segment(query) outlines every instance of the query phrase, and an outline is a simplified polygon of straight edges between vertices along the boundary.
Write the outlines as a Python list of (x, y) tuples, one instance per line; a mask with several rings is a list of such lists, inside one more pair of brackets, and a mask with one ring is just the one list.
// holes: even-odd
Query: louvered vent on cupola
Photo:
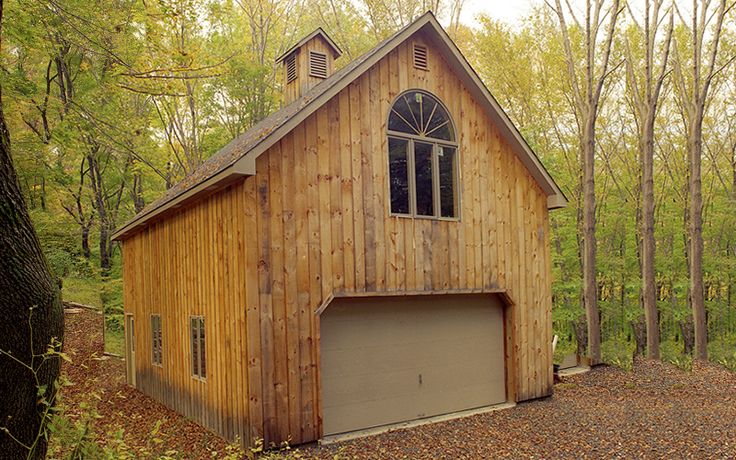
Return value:
[(328, 77), (328, 69), (327, 54), (322, 52), (314, 51), (309, 51), (309, 75), (313, 77), (324, 79)]
[(284, 103), (288, 104), (299, 98), (311, 88), (330, 76), (334, 67), (334, 60), (341, 56), (341, 51), (323, 30), (319, 28), (301, 40), (281, 55), (276, 62), (284, 62)]
[(292, 54), (288, 56), (285, 60), (286, 78), (286, 84), (290, 83), (297, 79), (297, 74), (296, 53), (292, 53)]
[(413, 57), (414, 67), (421, 70), (428, 71), (428, 50), (426, 46), (420, 44), (414, 43), (413, 46)]

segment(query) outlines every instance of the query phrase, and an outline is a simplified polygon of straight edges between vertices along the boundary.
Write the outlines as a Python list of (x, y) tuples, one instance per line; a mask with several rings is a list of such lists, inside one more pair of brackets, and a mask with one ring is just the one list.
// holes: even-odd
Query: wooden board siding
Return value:
[[(123, 247), (124, 267), (123, 271), (125, 312), (132, 314), (135, 319), (137, 388), (174, 409), (229, 438), (249, 439), (248, 420), (248, 380), (246, 356), (245, 262), (245, 183), (241, 182), (184, 209), (125, 240)], [(207, 374), (205, 382), (193, 378), (190, 348), (189, 315), (201, 315), (205, 317)], [(161, 314), (163, 350), (163, 366), (152, 365), (150, 314)]]
[[(270, 210), (270, 232), (260, 226), (246, 228), (247, 240), (258, 239), (259, 264), (270, 267), (282, 263), (273, 256), (273, 248), (288, 247), (297, 254), (287, 270), (270, 270), (271, 284), (295, 285), (300, 311), (299, 329), (293, 330), (295, 322), (287, 323), (286, 337), (299, 336), (300, 393), (294, 394), (294, 382), (275, 380), (258, 398), (274, 398), (269, 387), (289, 385), (291, 398), (301, 403), (301, 431), (280, 434), (273, 441), (290, 434), (294, 442), (306, 442), (320, 435), (318, 356), (318, 317), (312, 314), (328, 296), (357, 292), (506, 289), (516, 304), (509, 322), (514, 340), (513, 363), (516, 400), (524, 400), (550, 395), (552, 387), (550, 332), (551, 297), (546, 196), (487, 119), (484, 112), (437, 54), (430, 52), (430, 72), (413, 69), (409, 44), (404, 44), (382, 60), (257, 160), (257, 184), (269, 177), (271, 187), (282, 187), (281, 199), (262, 204)], [(389, 216), (387, 196), (386, 119), (390, 104), (401, 91), (418, 87), (437, 95), (448, 107), (459, 130), (461, 169), (461, 221), (414, 219)], [(281, 228), (284, 212), (296, 228), (296, 248), (287, 241)], [(275, 355), (287, 342), (266, 344), (263, 357)], [(287, 417), (290, 421), (300, 418), (292, 412), (299, 406), (291, 403)], [(280, 428), (267, 424), (263, 427), (269, 436)], [(263, 308), (261, 322), (273, 308), (275, 304)], [(264, 375), (273, 372), (264, 368)]]
[[(506, 310), (506, 367), (512, 387), (508, 398), (520, 401), (549, 395), (552, 390), (551, 322), (551, 286), (547, 197), (489, 120), (484, 111), (431, 45), (428, 52), (429, 71), (416, 70), (412, 65), (411, 40), (406, 41), (332, 99), (257, 160), (257, 174), (197, 202), (124, 241), (125, 312), (135, 314), (138, 388), (227, 437), (264, 437), (267, 443), (289, 439), (292, 444), (311, 441), (321, 436), (319, 356), (319, 316), (314, 312), (333, 295), (432, 291), (455, 292), (505, 291), (515, 304)], [(436, 95), (447, 107), (457, 128), (461, 191), (459, 221), (389, 216), (386, 125), (390, 105), (399, 93), (416, 87)], [(188, 315), (204, 314), (207, 328), (207, 382), (191, 378)], [(150, 365), (150, 313), (162, 314), (164, 367)]]

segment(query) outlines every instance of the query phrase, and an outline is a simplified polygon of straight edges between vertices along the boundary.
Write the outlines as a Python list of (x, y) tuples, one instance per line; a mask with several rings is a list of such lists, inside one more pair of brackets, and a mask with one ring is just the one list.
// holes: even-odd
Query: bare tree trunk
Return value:
[(689, 192), (691, 198), (690, 203), (690, 219), (689, 224), (690, 246), (690, 279), (689, 283), (695, 340), (695, 358), (707, 361), (707, 330), (703, 278), (702, 198), (701, 166), (702, 144), (702, 115), (693, 120), (695, 126), (691, 127), (692, 138), (689, 146), (690, 158), (690, 169)]
[[(59, 375), (60, 365), (58, 357), (42, 358), (50, 346), (59, 344), (63, 337), (63, 314), (58, 283), (52, 277), (30, 219), (11, 158), (9, 135), (2, 110), (0, 87), (0, 230), (0, 304), (4, 320), (0, 324), (0, 432), (0, 457), (9, 459), (26, 458), (41, 459), (45, 457), (47, 446), (44, 417), (48, 407), (42, 401), (53, 403), (56, 392), (55, 383)], [(0, 0), (0, 25), (2, 22), (3, 0)]]
[[(594, 170), (596, 141), (595, 132), (603, 86), (609, 73), (609, 62), (617, 20), (620, 14), (620, 0), (614, 0), (606, 11), (603, 7), (606, 0), (586, 0), (584, 22), (577, 19), (571, 11), (575, 23), (585, 27), (582, 50), (585, 54), (584, 59), (578, 59), (575, 55), (565, 13), (560, 0), (556, 0), (553, 9), (558, 16), (567, 69), (579, 130), (580, 150), (583, 173), (583, 222), (581, 248), (582, 258), (583, 302), (588, 323), (588, 353), (593, 365), (601, 363), (600, 336), (600, 320), (597, 301), (595, 213), (596, 209), (595, 182)], [(604, 29), (601, 24), (609, 21), (602, 41), (598, 34)], [(580, 65), (577, 61), (583, 61), (583, 69), (577, 69)], [(595, 57), (599, 50), (601, 54), (600, 60)]]
[[(643, 45), (645, 49), (642, 75), (636, 68), (639, 64), (626, 38), (626, 52), (627, 82), (634, 115), (639, 129), (639, 151), (641, 170), (641, 201), (642, 215), (638, 226), (641, 238), (640, 266), (641, 264), (641, 301), (646, 321), (647, 339), (647, 356), (652, 359), (659, 359), (660, 355), (659, 349), (660, 335), (656, 293), (655, 260), (653, 159), (654, 155), (654, 131), (661, 90), (665, 79), (674, 22), (674, 12), (671, 8), (669, 14), (670, 18), (663, 42), (664, 50), (660, 59), (659, 68), (655, 74), (655, 56), (657, 52), (657, 35), (661, 22), (660, 18), (661, 0), (646, 0), (643, 22)], [(639, 28), (639, 22), (634, 23)]]
[(597, 248), (596, 235), (596, 204), (594, 171), (595, 155), (595, 118), (590, 116), (584, 134), (584, 151), (582, 156), (583, 168), (583, 237), (582, 241), (583, 283), (583, 302), (585, 309), (588, 326), (588, 351), (593, 365), (601, 362), (601, 353), (600, 349), (601, 337), (598, 303), (598, 291), (596, 257)]
[[(688, 228), (689, 246), (689, 297), (691, 301), (695, 339), (695, 359), (707, 360), (707, 323), (703, 284), (702, 192), (701, 171), (702, 145), (702, 128), (709, 91), (714, 78), (724, 67), (716, 69), (716, 59), (725, 16), (728, 11), (725, 0), (718, 0), (715, 11), (710, 11), (711, 0), (693, 0), (692, 22), (688, 31), (691, 41), (692, 60), (687, 70), (689, 74), (688, 79), (679, 52), (674, 54), (674, 70), (676, 86), (687, 134), (689, 177), (688, 183), (689, 207), (689, 224)], [(715, 18), (710, 35), (707, 32), (707, 25)], [(706, 45), (706, 37), (710, 39), (710, 43)]]
[(635, 356), (644, 356), (646, 347), (646, 336), (647, 334), (645, 321), (643, 316), (639, 316), (636, 320), (631, 322), (635, 343)]

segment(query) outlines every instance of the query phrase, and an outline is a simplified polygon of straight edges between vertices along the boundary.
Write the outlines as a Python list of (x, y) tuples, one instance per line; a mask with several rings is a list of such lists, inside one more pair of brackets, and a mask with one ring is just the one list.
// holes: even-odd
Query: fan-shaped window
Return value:
[(458, 167), (457, 148), (454, 125), (446, 109), (434, 96), (422, 91), (413, 90), (404, 93), (398, 97), (390, 111), (388, 119), (389, 174), (391, 201), (391, 214), (433, 217), (454, 218), (458, 216)]

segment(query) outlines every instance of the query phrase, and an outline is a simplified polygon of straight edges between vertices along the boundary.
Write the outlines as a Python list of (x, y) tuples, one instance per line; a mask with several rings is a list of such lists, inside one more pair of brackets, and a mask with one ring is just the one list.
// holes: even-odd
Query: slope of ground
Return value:
[(95, 433), (100, 444), (107, 445), (113, 442), (125, 444), (133, 457), (144, 457), (155, 458), (164, 454), (180, 458), (219, 458), (225, 454), (228, 443), (194, 422), (176, 413), (136, 390), (125, 384), (125, 369), (123, 360), (103, 355), (102, 316), (99, 312), (87, 309), (76, 308), (65, 310), (65, 338), (64, 351), (72, 361), (63, 363), (62, 373), (70, 384), (62, 389), (60, 400), (64, 408), (64, 413), (72, 422), (91, 419), (91, 431)]
[[(556, 386), (554, 397), (520, 404), (516, 408), (406, 429), (327, 446), (304, 446), (297, 452), (298, 458), (394, 459), (565, 458), (736, 458), (736, 375), (717, 365), (694, 363), (692, 372), (685, 372), (671, 365), (641, 360), (635, 362), (632, 371), (604, 366), (587, 373), (566, 378), (564, 383)], [(73, 361), (64, 365), (64, 373), (74, 384), (63, 389), (63, 401), (71, 418), (78, 418), (90, 410), (80, 407), (88, 404), (100, 414), (93, 427), (101, 443), (111, 443), (109, 434), (122, 429), (122, 441), (141, 457), (155, 458), (167, 452), (176, 458), (221, 458), (226, 452), (227, 442), (201, 427), (124, 384), (124, 364), (120, 359), (102, 357), (102, 316), (92, 311), (79, 309), (76, 313), (67, 313), (65, 349)]]

